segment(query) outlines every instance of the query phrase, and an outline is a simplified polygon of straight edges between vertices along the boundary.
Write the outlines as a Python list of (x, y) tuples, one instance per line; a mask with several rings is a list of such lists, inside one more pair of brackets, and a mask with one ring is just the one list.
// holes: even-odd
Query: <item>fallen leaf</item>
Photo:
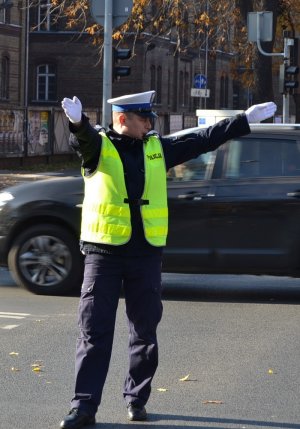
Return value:
[(181, 382), (189, 380), (190, 374), (189, 374), (185, 376), (184, 377), (179, 379), (179, 381), (183, 381)]
[(17, 352), (10, 352), (9, 355), (12, 356), (17, 356), (20, 354)]
[(32, 365), (31, 363), (31, 367), (42, 367), (42, 361), (35, 361)]
[(157, 391), (161, 392), (165, 392), (169, 390), (165, 388), (157, 388)]
[(38, 361), (36, 362), (31, 365), (32, 369), (32, 371), (36, 372), (40, 372), (42, 371), (42, 367), (43, 367), (41, 363), (39, 363), (43, 361)]
[(15, 367), (11, 367), (11, 370), (16, 372), (19, 371), (21, 370)]
[(269, 369), (268, 372), (268, 374), (273, 374), (275, 372), (271, 369)]
[(217, 400), (207, 400), (203, 401), (203, 404), (223, 404), (223, 401)]

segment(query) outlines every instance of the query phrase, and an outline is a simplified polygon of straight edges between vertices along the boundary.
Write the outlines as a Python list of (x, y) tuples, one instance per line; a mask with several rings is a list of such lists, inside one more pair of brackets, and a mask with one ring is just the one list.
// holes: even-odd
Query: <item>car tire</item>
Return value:
[(80, 252), (77, 238), (70, 232), (61, 226), (50, 224), (43, 224), (30, 227), (26, 230), (18, 235), (11, 246), (8, 256), (8, 266), (13, 278), (18, 285), (36, 294), (47, 295), (55, 295), (64, 294), (74, 289), (79, 288), (82, 281), (83, 267), (83, 259)]

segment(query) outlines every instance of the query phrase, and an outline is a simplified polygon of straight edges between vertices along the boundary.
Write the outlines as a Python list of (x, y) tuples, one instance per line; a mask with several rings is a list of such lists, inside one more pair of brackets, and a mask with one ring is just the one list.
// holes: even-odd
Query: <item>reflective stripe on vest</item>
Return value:
[[(90, 176), (84, 177), (85, 187), (85, 195), (82, 210), (81, 239), (88, 242), (115, 245), (124, 244), (130, 240), (131, 234), (131, 221), (129, 204), (125, 202), (128, 197), (125, 183), (123, 165), (117, 150), (109, 139), (104, 133), (100, 133), (102, 137), (102, 142), (100, 158), (96, 171)], [(160, 141), (156, 136), (151, 136), (144, 145), (145, 183), (142, 200), (148, 200), (149, 204), (141, 205), (141, 212), (144, 228), (145, 237), (149, 243), (155, 246), (162, 246), (166, 244), (168, 227), (167, 188), (166, 181), (166, 171), (163, 153)]]

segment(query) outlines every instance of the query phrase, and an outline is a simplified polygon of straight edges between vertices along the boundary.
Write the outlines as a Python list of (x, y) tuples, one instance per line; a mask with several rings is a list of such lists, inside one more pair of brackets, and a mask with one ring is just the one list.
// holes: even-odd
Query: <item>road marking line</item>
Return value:
[(22, 313), (8, 312), (0, 312), (0, 315), (8, 315), (23, 316), (28, 316), (31, 314), (26, 313)]
[(7, 329), (8, 330), (13, 329), (19, 326), (20, 325), (7, 325), (3, 327), (0, 328), (3, 329)]
[(24, 319), (24, 316), (17, 316), (5, 315), (1, 315), (0, 313), (0, 318), (16, 319)]
[[(0, 319), (12, 319), (21, 320), (25, 318), (26, 316), (30, 316), (30, 314), (28, 313), (23, 313), (5, 312), (0, 312)], [(17, 324), (13, 325), (13, 324), (11, 325), (4, 325), (0, 326), (0, 329), (4, 329), (8, 330), (16, 328), (16, 327), (21, 326)]]

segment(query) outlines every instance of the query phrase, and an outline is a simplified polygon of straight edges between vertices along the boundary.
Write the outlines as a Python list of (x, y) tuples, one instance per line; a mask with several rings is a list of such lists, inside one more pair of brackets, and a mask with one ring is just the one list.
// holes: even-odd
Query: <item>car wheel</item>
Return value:
[(51, 224), (44, 224), (31, 227), (17, 236), (10, 249), (8, 257), (8, 263), (9, 269), (13, 278), (18, 285), (34, 293), (48, 295), (62, 294), (79, 287), (82, 281), (83, 265), (82, 257), (79, 250), (78, 241), (70, 232), (59, 226)]

